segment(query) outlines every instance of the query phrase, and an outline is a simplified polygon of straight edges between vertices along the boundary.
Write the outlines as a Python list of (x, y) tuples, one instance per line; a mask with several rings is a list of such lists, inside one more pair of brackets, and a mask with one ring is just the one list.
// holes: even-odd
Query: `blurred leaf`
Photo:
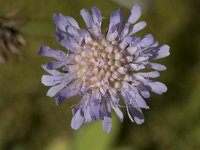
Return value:
[[(105, 133), (102, 128), (102, 123), (101, 121), (95, 122), (92, 123), (87, 126), (82, 127), (82, 129), (78, 131), (77, 132), (75, 135), (75, 140), (73, 144), (74, 144), (75, 150), (111, 150), (111, 146), (115, 140), (119, 132), (120, 126), (120, 124), (118, 119), (119, 118), (113, 117), (112, 121), (113, 127), (111, 132), (109, 133)], [(114, 114), (112, 115), (114, 116)]]
[(70, 141), (68, 139), (64, 138), (58, 138), (60, 137), (56, 138), (50, 142), (50, 143), (46, 149), (47, 150), (71, 150), (70, 145)]

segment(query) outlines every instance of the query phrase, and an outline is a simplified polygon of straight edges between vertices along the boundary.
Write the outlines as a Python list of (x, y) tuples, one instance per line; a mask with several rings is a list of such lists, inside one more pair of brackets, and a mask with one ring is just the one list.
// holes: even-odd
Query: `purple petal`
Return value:
[(49, 70), (47, 67), (47, 65), (42, 65), (41, 67), (50, 74), (53, 75), (59, 75), (63, 73), (58, 72), (60, 71), (54, 70)]
[(141, 21), (143, 22), (139, 22), (135, 24), (131, 30), (130, 29), (129, 35), (132, 35), (141, 30), (145, 28), (147, 24), (146, 23), (145, 21)]
[(50, 61), (52, 62), (48, 62), (47, 65), (47, 69), (52, 70), (62, 67), (62, 66), (66, 64), (61, 61)]
[(144, 121), (144, 117), (143, 113), (141, 109), (135, 105), (132, 105), (128, 104), (127, 107), (128, 115), (131, 121), (134, 122), (134, 121), (138, 124), (142, 124)]
[(59, 28), (60, 29), (63, 31), (65, 31), (66, 27), (68, 23), (67, 19), (60, 13), (55, 13), (53, 16), (53, 20), (55, 23)]
[(95, 120), (99, 119), (100, 107), (101, 95), (99, 90), (95, 89), (91, 91), (93, 92), (92, 93), (90, 101), (90, 109), (91, 117)]
[(67, 49), (74, 53), (76, 53), (81, 50), (81, 48), (79, 44), (77, 43), (76, 42), (72, 37), (65, 37), (64, 39), (60, 41), (60, 44)]
[(80, 28), (77, 22), (73, 17), (67, 16), (66, 17), (66, 18), (68, 21), (69, 26), (73, 27), (77, 29), (81, 29)]
[(75, 130), (79, 129), (83, 123), (84, 119), (83, 115), (80, 109), (74, 114), (74, 115), (71, 122), (71, 127)]
[(119, 107), (114, 104), (112, 104), (112, 109), (113, 109), (120, 120), (122, 123), (124, 116), (123, 118), (123, 114), (119, 108)]
[(88, 31), (82, 29), (81, 31), (80, 29), (80, 33), (83, 38), (85, 43), (88, 43), (92, 41), (92, 39)]
[[(53, 97), (54, 96), (64, 88), (67, 84), (73, 80), (74, 76), (72, 74), (68, 74), (63, 77), (61, 78), (64, 78), (60, 81), (63, 82), (59, 84), (50, 88), (47, 93), (47, 96)], [(60, 79), (60, 77), (57, 78)]]
[(129, 70), (131, 71), (135, 71), (133, 70), (138, 71), (146, 68), (145, 67), (143, 64), (129, 64)]
[(170, 47), (168, 45), (164, 45), (160, 47), (158, 51), (157, 56), (153, 59), (158, 59), (166, 57), (170, 55), (169, 51)]
[(97, 27), (101, 27), (101, 25), (102, 19), (101, 12), (97, 7), (93, 6), (92, 9), (92, 14), (94, 15), (92, 15), (94, 23), (95, 23), (99, 26)]
[(122, 41), (119, 45), (120, 48), (125, 49), (132, 41), (132, 37), (128, 35), (124, 37)]
[(143, 47), (148, 47), (152, 45), (152, 43), (153, 45), (155, 41), (154, 40), (153, 36), (150, 34), (146, 35), (140, 42), (140, 46)]
[(137, 4), (133, 6), (131, 10), (131, 13), (128, 19), (128, 23), (133, 24), (140, 18), (141, 14), (141, 9), (139, 5)]
[(144, 98), (149, 98), (150, 97), (150, 93), (144, 85), (140, 84), (137, 88), (138, 88), (141, 94)]
[(118, 102), (120, 98), (119, 97), (116, 89), (110, 89), (109, 92), (111, 98), (113, 102), (117, 103)]
[[(79, 41), (81, 36), (78, 29), (74, 28), (69, 26), (69, 27), (66, 28), (66, 31), (75, 39), (78, 44)], [(66, 37), (66, 36), (65, 35), (65, 37)], [(60, 39), (61, 39), (61, 38), (60, 37)]]
[(166, 57), (170, 55), (169, 49), (171, 48), (167, 45), (163, 45), (159, 47), (154, 47), (156, 48), (153, 47), (146, 50), (144, 52), (148, 57), (149, 55), (149, 59), (158, 59)]
[(117, 38), (118, 34), (117, 27), (115, 26), (113, 26), (109, 31), (106, 36), (107, 40), (109, 41), (113, 41)]
[(131, 92), (129, 93), (134, 92), (135, 96), (136, 97), (132, 97), (135, 102), (133, 103), (135, 103), (139, 106), (138, 107), (142, 108), (149, 109), (149, 107), (146, 103), (145, 101), (140, 95), (137, 89), (138, 88), (133, 87), (133, 91), (129, 91)]
[(78, 93), (79, 93), (82, 82), (79, 80), (77, 80), (75, 81), (69, 85), (64, 89), (59, 92), (56, 96), (56, 102), (58, 106), (64, 99), (76, 96)]
[(57, 59), (57, 60), (61, 60), (61, 61), (66, 59), (67, 58), (67, 54), (62, 51), (58, 50), (54, 50), (47, 46), (41, 46), (38, 52), (38, 55), (43, 56), (51, 57)]
[(118, 10), (112, 13), (110, 17), (110, 20), (109, 29), (106, 36), (107, 36), (108, 40), (112, 41), (115, 40), (118, 35), (122, 19), (121, 14), (122, 16), (122, 11), (123, 10), (119, 9)]
[(136, 73), (138, 74), (148, 78), (156, 78), (160, 76), (160, 73), (157, 71), (151, 71), (153, 72), (148, 72)]
[(52, 97), (54, 96), (60, 91), (67, 85), (67, 82), (63, 82), (50, 88), (47, 93), (47, 96)]
[(61, 78), (62, 80), (63, 76), (60, 77), (48, 75), (43, 75), (41, 81), (45, 86), (51, 86), (55, 85), (59, 83), (61, 83)]
[(118, 9), (118, 10), (112, 13), (110, 17), (110, 19), (109, 30), (115, 26), (117, 27), (117, 30), (119, 28), (122, 20), (121, 14), (122, 16), (122, 9)]
[(151, 82), (145, 83), (143, 84), (153, 92), (160, 95), (166, 92), (167, 90), (167, 88), (163, 83), (154, 81), (149, 81)]
[(152, 63), (148, 62), (149, 63), (145, 63), (145, 66), (156, 70), (161, 71), (166, 70), (166, 66), (156, 63)]
[(100, 99), (91, 99), (90, 102), (90, 112), (91, 116), (94, 120), (98, 120), (99, 119), (100, 111)]
[(69, 26), (79, 29), (80, 28), (78, 24), (74, 18), (73, 17), (65, 16), (64, 16), (60, 13), (55, 13), (53, 16), (53, 20), (59, 29), (63, 31), (66, 31), (66, 27)]
[(89, 10), (83, 9), (82, 9), (80, 13), (83, 18), (85, 22), (87, 27), (90, 28), (92, 28), (93, 21), (92, 17), (88, 11)]
[(131, 13), (128, 18), (126, 23), (125, 24), (125, 25), (121, 33), (121, 37), (123, 37), (129, 33), (129, 29), (130, 25), (134, 24), (140, 17), (141, 15), (141, 10), (140, 6), (136, 4), (136, 5), (133, 6), (131, 10)]
[(112, 130), (112, 121), (111, 117), (109, 117), (105, 116), (103, 120), (103, 130), (108, 133)]
[(88, 124), (88, 122), (89, 124), (92, 120), (90, 112), (90, 107), (86, 106), (86, 108), (84, 110), (84, 123)]

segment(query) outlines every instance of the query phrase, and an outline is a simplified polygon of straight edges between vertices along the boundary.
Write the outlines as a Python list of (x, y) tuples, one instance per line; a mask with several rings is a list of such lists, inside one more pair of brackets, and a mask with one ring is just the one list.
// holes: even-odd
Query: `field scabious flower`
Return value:
[[(159, 76), (159, 71), (165, 70), (166, 67), (157, 63), (151, 62), (151, 60), (162, 58), (169, 55), (169, 45), (159, 45), (150, 33), (142, 38), (131, 35), (133, 35), (147, 26), (145, 21), (137, 22), (141, 15), (141, 10), (138, 5), (134, 5), (131, 10), (131, 12), (124, 25), (122, 23), (122, 10), (118, 9), (111, 14), (109, 27), (105, 35), (101, 32), (102, 17), (101, 12), (97, 7), (92, 7), (92, 16), (86, 9), (82, 9), (80, 13), (87, 26), (88, 30), (81, 29), (75, 19), (69, 16), (64, 16), (60, 13), (53, 14), (53, 19), (56, 25), (56, 34), (58, 42), (65, 48), (71, 52), (68, 54), (60, 50), (54, 50), (47, 46), (41, 46), (39, 50), (39, 55), (42, 56), (52, 57), (56, 59), (56, 61), (52, 61), (42, 66), (50, 75), (42, 75), (42, 83), (47, 86), (53, 86), (48, 90), (47, 95), (51, 97), (55, 97), (57, 105), (67, 98), (71, 98), (77, 95), (83, 96), (80, 101), (72, 110), (73, 117), (72, 118), (71, 125), (73, 129), (78, 129), (84, 123), (89, 123), (93, 120), (102, 120), (103, 129), (107, 132), (111, 132), (112, 126), (111, 111), (114, 110), (114, 111), (121, 121), (123, 121), (123, 113), (121, 112), (119, 103), (120, 99), (124, 101), (130, 120), (138, 124), (142, 124), (144, 121), (144, 116), (141, 108), (147, 109), (149, 108), (144, 99), (150, 97), (150, 91), (151, 91), (157, 94), (161, 94), (167, 91), (167, 87), (163, 83), (151, 80), (151, 79)], [(147, 68), (154, 69), (156, 71), (142, 71)]]

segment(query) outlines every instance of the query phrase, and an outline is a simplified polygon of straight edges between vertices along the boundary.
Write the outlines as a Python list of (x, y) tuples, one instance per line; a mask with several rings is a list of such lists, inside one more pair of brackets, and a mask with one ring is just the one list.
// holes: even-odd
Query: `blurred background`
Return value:
[[(200, 0), (84, 0), (0, 0), (0, 109), (0, 150), (115, 150), (197, 150), (200, 146), (200, 27)], [(153, 94), (148, 101), (150, 108), (149, 110), (144, 110), (145, 116), (145, 123), (139, 126), (130, 122), (126, 113), (124, 122), (120, 123), (118, 119), (113, 114), (113, 127), (112, 132), (108, 134), (103, 132), (100, 121), (83, 126), (77, 131), (73, 131), (70, 126), (71, 116), (71, 106), (77, 102), (79, 98), (67, 100), (58, 107), (55, 104), (54, 99), (45, 96), (48, 89), (41, 84), (40, 79), (44, 72), (41, 68), (40, 65), (46, 63), (48, 59), (38, 57), (37, 52), (41, 44), (46, 44), (53, 48), (59, 48), (65, 50), (57, 44), (54, 34), (55, 30), (55, 26), (52, 20), (53, 13), (59, 12), (76, 18), (80, 26), (86, 27), (79, 13), (82, 8), (90, 9), (90, 7), (94, 5), (100, 8), (105, 19), (103, 25), (104, 31), (108, 25), (110, 13), (119, 7), (123, 8), (125, 20), (134, 2), (141, 5), (143, 14), (141, 20), (147, 20), (148, 26), (138, 34), (143, 36), (148, 33), (152, 33), (158, 42), (169, 44), (171, 48), (171, 53), (170, 57), (158, 61), (169, 68), (162, 73), (158, 80), (165, 83), (168, 87), (168, 92), (161, 96)]]

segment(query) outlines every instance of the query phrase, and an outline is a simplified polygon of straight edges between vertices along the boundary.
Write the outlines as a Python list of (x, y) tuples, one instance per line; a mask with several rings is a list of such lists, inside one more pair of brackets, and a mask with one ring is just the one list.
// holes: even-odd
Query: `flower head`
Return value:
[(16, 16), (19, 11), (19, 9), (8, 12), (7, 14), (1, 15), (0, 16), (0, 64), (6, 63), (7, 59), (8, 61), (9, 53), (15, 54), (14, 55), (20, 60), (23, 58), (22, 55), (21, 51), (19, 49), (20, 46), (25, 45), (26, 42), (21, 33), (19, 30), (19, 27), (23, 25), (25, 21), (16, 19)]
[[(141, 15), (141, 10), (138, 5), (134, 5), (128, 18), (124, 26), (122, 23), (122, 10), (119, 9), (112, 13), (110, 17), (110, 23), (107, 31), (105, 35), (101, 33), (101, 27), (102, 19), (101, 12), (97, 7), (92, 7), (92, 16), (86, 9), (82, 9), (80, 13), (84, 20), (88, 29), (89, 30), (81, 29), (75, 19), (71, 17), (63, 15), (59, 13), (54, 14), (53, 19), (56, 25), (56, 35), (59, 43), (68, 50), (71, 52), (68, 54), (60, 50), (56, 50), (52, 49), (47, 46), (41, 46), (39, 53), (40, 56), (54, 57), (57, 61), (51, 61), (42, 67), (51, 75), (42, 75), (42, 83), (47, 86), (53, 86), (48, 90), (47, 95), (51, 97), (55, 97), (57, 105), (67, 98), (73, 97), (79, 94), (82, 96), (81, 100), (72, 110), (73, 115), (71, 125), (73, 129), (78, 129), (84, 123), (89, 123), (93, 120), (102, 119), (103, 129), (107, 132), (111, 131), (112, 126), (111, 111), (114, 110), (114, 111), (121, 121), (123, 121), (123, 113), (121, 112), (119, 103), (120, 99), (125, 103), (130, 120), (138, 124), (142, 124), (144, 121), (144, 117), (141, 108), (147, 109), (149, 108), (144, 99), (150, 97), (149, 90), (157, 94), (161, 94), (167, 91), (167, 87), (163, 83), (151, 80), (151, 79), (159, 76), (159, 71), (165, 70), (167, 68), (160, 64), (152, 63), (151, 60), (162, 58), (169, 55), (169, 45), (160, 45), (156, 42), (151, 34), (149, 34), (142, 38), (138, 37), (132, 35), (141, 30), (146, 26), (146, 22), (143, 21), (136, 23)], [(146, 67), (157, 71), (145, 72)]]

